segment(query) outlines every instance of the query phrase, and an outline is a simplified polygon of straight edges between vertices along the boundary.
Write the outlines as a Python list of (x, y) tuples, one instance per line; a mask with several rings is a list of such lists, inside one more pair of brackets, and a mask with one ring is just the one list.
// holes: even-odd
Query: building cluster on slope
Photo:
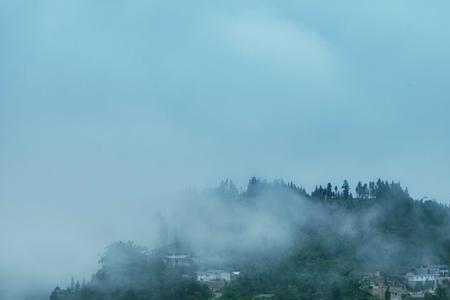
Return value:
[(379, 297), (381, 299), (385, 299), (386, 295), (389, 294), (391, 300), (418, 299), (424, 299), (427, 293), (433, 295), (437, 293), (438, 288), (443, 288), (445, 289), (450, 287), (450, 278), (448, 265), (440, 264), (433, 264), (429, 265), (424, 265), (406, 270), (401, 270), (391, 273), (382, 273), (378, 272), (372, 273), (366, 273), (362, 274), (362, 286), (375, 296)]
[[(175, 268), (182, 273), (184, 277), (194, 278), (198, 281), (207, 285), (212, 292), (216, 293), (220, 293), (224, 287), (239, 276), (240, 272), (234, 271), (230, 271), (219, 269), (209, 269), (210, 265), (205, 264), (200, 260), (194, 256), (192, 250), (175, 237), (174, 242), (169, 243), (168, 227), (165, 219), (162, 215), (158, 215), (160, 222), (160, 227), (158, 244), (158, 248), (151, 251), (152, 254), (162, 258), (162, 260), (168, 267)], [(196, 273), (192, 273), (195, 269)]]
[(194, 278), (198, 281), (207, 285), (212, 292), (216, 293), (220, 293), (224, 287), (239, 276), (240, 272), (220, 269), (208, 269), (209, 265), (204, 264), (188, 250), (184, 249), (179, 245), (172, 244), (165, 247), (157, 248), (158, 254), (166, 265), (171, 268), (176, 268), (185, 277)]
[(229, 271), (218, 269), (207, 269), (203, 266), (189, 254), (185, 253), (171, 253), (166, 255), (163, 259), (167, 266), (171, 267), (182, 268), (189, 268), (194, 266), (194, 265), (198, 268), (202, 268), (203, 270), (195, 272), (195, 276), (196, 280), (205, 284), (214, 292), (219, 292), (230, 282), (239, 276), (240, 272), (234, 271)]
[[(200, 282), (206, 285), (212, 292), (216, 293), (220, 293), (224, 287), (239, 276), (240, 272), (234, 271), (228, 271), (220, 269), (209, 269), (191, 255), (185, 252), (171, 252), (164, 256), (163, 260), (168, 267), (176, 268), (180, 270), (183, 269), (188, 270), (193, 268), (200, 270), (195, 272), (195, 279)], [(184, 276), (192, 277), (192, 275), (185, 274)]]

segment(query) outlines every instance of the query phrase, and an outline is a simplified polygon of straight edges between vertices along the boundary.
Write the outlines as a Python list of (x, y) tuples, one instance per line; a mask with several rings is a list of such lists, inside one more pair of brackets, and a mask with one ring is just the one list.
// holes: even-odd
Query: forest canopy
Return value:
[[(108, 246), (99, 262), (100, 268), (89, 281), (80, 283), (73, 281), (65, 290), (57, 287), (50, 296), (50, 300), (131, 299), (255, 299), (259, 294), (276, 299), (377, 299), (362, 286), (361, 274), (365, 272), (381, 271), (386, 273), (427, 263), (450, 264), (450, 207), (434, 201), (414, 200), (400, 183), (378, 180), (366, 183), (358, 182), (353, 190), (346, 179), (339, 185), (330, 183), (319, 185), (310, 193), (294, 183), (281, 180), (270, 182), (253, 177), (244, 191), (240, 191), (231, 180), (225, 180), (216, 188), (188, 197), (186, 205), (195, 212), (196, 218), (187, 220), (193, 225), (178, 232), (175, 243), (187, 250), (196, 258), (194, 263), (181, 268), (170, 267), (164, 259), (164, 246), (158, 250), (138, 246), (131, 242), (115, 242)], [(196, 279), (196, 271), (206, 267), (239, 270), (240, 275), (224, 287), (219, 294), (215, 294), (204, 284)], [(278, 230), (266, 226), (263, 233), (242, 234), (262, 217)], [(246, 240), (246, 246), (228, 246), (215, 242), (213, 235), (226, 240), (231, 235), (237, 240)], [(206, 243), (192, 232), (197, 228), (195, 222), (199, 222), (210, 230)], [(448, 299), (446, 289), (442, 288), (437, 295), (427, 295), (429, 299)], [(220, 260), (209, 259), (214, 255), (220, 256)], [(277, 234), (288, 237), (282, 240), (277, 238)], [(389, 287), (384, 298), (390, 298)], [(168, 227), (175, 225), (169, 222)]]

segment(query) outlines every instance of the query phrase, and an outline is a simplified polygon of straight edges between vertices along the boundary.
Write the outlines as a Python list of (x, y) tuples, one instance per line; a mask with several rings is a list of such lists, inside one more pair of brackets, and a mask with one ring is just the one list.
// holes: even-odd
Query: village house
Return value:
[(428, 267), (431, 273), (436, 274), (439, 276), (437, 277), (444, 278), (449, 277), (449, 266), (444, 264), (439, 264), (437, 265), (431, 265)]
[(236, 278), (241, 273), (237, 272), (232, 272), (221, 270), (207, 270), (205, 271), (201, 271), (197, 272), (197, 280), (201, 282), (206, 284), (213, 292), (217, 292), (222, 290), (225, 285)]
[(425, 265), (407, 270), (399, 270), (390, 274), (376, 272), (374, 273), (360, 273), (361, 279), (361, 286), (373, 295), (383, 299), (388, 288), (390, 293), (391, 300), (400, 300), (405, 298), (412, 299), (424, 299), (426, 293), (435, 294), (438, 286), (448, 286), (450, 280), (449, 273), (449, 269), (447, 265), (437, 264), (432, 265)]
[(433, 264), (429, 265), (423, 265), (419, 267), (416, 268), (414, 273), (417, 274), (431, 274), (436, 276), (437, 277), (448, 277), (449, 275), (449, 269), (448, 265), (442, 264)]
[(408, 291), (403, 288), (405, 287), (392, 286), (394, 287), (389, 287), (389, 291), (391, 296), (391, 300), (401, 300), (405, 298), (406, 296), (410, 296), (411, 295)]
[(410, 272), (406, 273), (405, 278), (406, 276), (408, 287), (414, 290), (429, 290), (434, 291), (438, 285), (446, 284), (450, 278), (448, 265), (425, 265), (417, 268)]
[(164, 257), (164, 261), (168, 266), (175, 267), (188, 267), (192, 266), (193, 262), (193, 261), (190, 255), (186, 254), (176, 253), (171, 253), (173, 254), (169, 254)]
[(435, 274), (420, 274), (408, 273), (406, 276), (408, 283), (426, 282), (430, 281), (434, 281), (438, 279), (438, 276)]
[(221, 270), (206, 270), (208, 271), (203, 271), (197, 272), (197, 280), (206, 282), (209, 281), (213, 281), (222, 280), (227, 282), (231, 281), (231, 272), (229, 272)]

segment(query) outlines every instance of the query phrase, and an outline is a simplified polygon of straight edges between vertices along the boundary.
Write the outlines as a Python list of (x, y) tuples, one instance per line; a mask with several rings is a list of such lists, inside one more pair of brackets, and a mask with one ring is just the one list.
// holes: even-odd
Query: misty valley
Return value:
[(358, 182), (353, 188), (346, 180), (338, 185), (330, 183), (318, 186), (311, 192), (293, 183), (280, 180), (271, 182), (252, 177), (245, 189), (240, 189), (230, 180), (223, 181), (218, 187), (200, 192), (189, 191), (170, 209), (163, 209), (153, 217), (159, 225), (158, 240), (155, 247), (145, 247), (130, 241), (112, 241), (100, 258), (98, 271), (88, 279), (74, 278), (64, 286), (56, 287), (47, 298), (51, 300), (199, 300), (213, 299), (228, 300), (247, 299), (358, 300), (371, 299), (402, 300), (407, 299), (450, 300), (450, 207), (432, 200), (416, 200), (398, 183), (381, 180), (366, 183)]

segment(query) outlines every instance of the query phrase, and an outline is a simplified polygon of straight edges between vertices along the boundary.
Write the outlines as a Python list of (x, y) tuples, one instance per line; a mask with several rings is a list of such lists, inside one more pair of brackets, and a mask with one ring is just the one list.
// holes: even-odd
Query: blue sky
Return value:
[(277, 4), (267, 1), (187, 2), (143, 1), (47, 1), (1, 1), (0, 35), (1, 175), (3, 198), (26, 197), (39, 201), (40, 195), (55, 189), (86, 197), (110, 193), (124, 197), (144, 197), (157, 188), (171, 186), (175, 188), (211, 186), (224, 177), (231, 177), (244, 187), (248, 176), (291, 179), (310, 189), (317, 183), (349, 179), (354, 185), (358, 179), (369, 180), (380, 177), (403, 182), (415, 197), (427, 196), (449, 202), (448, 179), (450, 175), (450, 117), (448, 74), (450, 70), (450, 26), (446, 13), (450, 7), (446, 1), (437, 1), (432, 5), (418, 1), (345, 1), (338, 4), (318, 4), (314, 1), (286, 1)]
[[(29, 227), (52, 233), (55, 227), (75, 233), (78, 227), (60, 228), (66, 208), (89, 207), (95, 210), (112, 203), (122, 208), (141, 201), (155, 201), (169, 190), (200, 189), (216, 185), (222, 178), (231, 178), (244, 188), (249, 177), (254, 175), (269, 179), (283, 178), (312, 189), (314, 185), (330, 181), (340, 183), (347, 178), (354, 187), (358, 180), (375, 180), (379, 177), (402, 182), (416, 198), (428, 197), (449, 203), (450, 154), (450, 55), (449, 1), (340, 1), (336, 2), (298, 1), (124, 1), (120, 0), (38, 1), (0, 1), (0, 217), (3, 228), (15, 225), (18, 217), (29, 219), (30, 225), (16, 229), (20, 238), (37, 235)], [(113, 232), (106, 218), (100, 221), (109, 233)], [(79, 210), (79, 218), (88, 218)]]

